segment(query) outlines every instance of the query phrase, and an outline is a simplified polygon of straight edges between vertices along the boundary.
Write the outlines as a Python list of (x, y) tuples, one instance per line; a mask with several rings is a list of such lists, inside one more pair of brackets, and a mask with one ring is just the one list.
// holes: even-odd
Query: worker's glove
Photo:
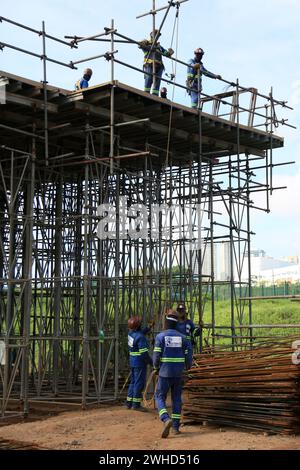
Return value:
[(201, 66), (201, 64), (199, 63), (195, 63), (193, 67), (194, 67), (195, 70), (199, 70)]
[(174, 50), (171, 48), (168, 49), (169, 56), (172, 56), (174, 54)]
[(220, 75), (216, 75), (216, 79), (222, 80), (222, 76)]

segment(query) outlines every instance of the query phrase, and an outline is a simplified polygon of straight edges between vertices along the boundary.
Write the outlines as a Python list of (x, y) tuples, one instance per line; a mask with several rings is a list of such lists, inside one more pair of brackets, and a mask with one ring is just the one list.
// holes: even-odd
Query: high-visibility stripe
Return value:
[(191, 341), (191, 337), (187, 335), (186, 338), (188, 341)]
[(162, 65), (162, 61), (157, 60), (153, 59), (145, 59), (144, 62), (145, 64), (149, 64), (147, 63), (151, 64), (156, 63), (160, 65)]
[(173, 414), (171, 415), (172, 419), (181, 419), (181, 415), (179, 414)]
[(131, 397), (127, 397), (127, 401), (131, 401), (130, 402), (134, 399)]
[(164, 408), (159, 411), (159, 416), (162, 416), (164, 414), (168, 414), (168, 413), (167, 409), (164, 409)]
[(149, 348), (142, 348), (144, 349), (139, 349), (139, 353), (144, 353), (149, 351)]
[(135, 403), (141, 403), (142, 399), (143, 398), (134, 398), (131, 400)]
[(179, 363), (184, 363), (185, 361), (185, 359), (183, 358), (169, 358), (163, 357), (162, 359), (161, 357), (161, 362), (168, 363), (166, 362)]
[(130, 352), (130, 356), (139, 356), (142, 354), (139, 352)]
[(159, 90), (153, 90), (153, 95), (157, 95), (158, 97), (159, 93)]
[(189, 78), (193, 78), (194, 76), (194, 74), (192, 73), (188, 73), (187, 76)]
[(161, 352), (162, 350), (163, 349), (159, 347), (155, 347), (154, 350), (154, 352)]

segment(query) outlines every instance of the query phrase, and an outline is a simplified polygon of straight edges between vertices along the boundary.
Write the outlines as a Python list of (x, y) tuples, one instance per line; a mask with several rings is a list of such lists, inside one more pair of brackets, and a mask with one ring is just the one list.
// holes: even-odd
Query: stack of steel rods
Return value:
[(292, 359), (295, 352), (292, 348), (293, 339), (289, 338), (269, 343), (247, 350), (235, 352), (219, 352), (195, 355), (193, 368), (189, 371), (189, 378), (185, 387), (186, 393), (184, 409), (184, 422), (204, 422), (238, 427), (251, 430), (259, 430), (274, 433), (300, 433), (300, 365), (294, 364)]

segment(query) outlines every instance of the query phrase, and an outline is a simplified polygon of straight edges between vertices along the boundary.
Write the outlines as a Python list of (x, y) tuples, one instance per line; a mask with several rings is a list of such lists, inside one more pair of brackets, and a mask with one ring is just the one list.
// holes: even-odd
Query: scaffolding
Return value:
[[(140, 43), (118, 32), (113, 22), (100, 33), (89, 37), (56, 38), (47, 34), (44, 21), (40, 31), (0, 16), (0, 21), (27, 30), (41, 38), (44, 51), (41, 55), (0, 41), (0, 48), (4, 53), (10, 49), (41, 59), (43, 68), (43, 79), (41, 84), (0, 70), (0, 87), (5, 87), (5, 103), (0, 105), (0, 293), (0, 389), (2, 418), (19, 413), (27, 415), (32, 402), (73, 403), (83, 407), (117, 399), (127, 370), (127, 318), (138, 313), (146, 321), (154, 318), (156, 331), (160, 329), (165, 308), (185, 299), (190, 316), (201, 328), (198, 350), (208, 345), (213, 349), (220, 337), (227, 339), (227, 346), (234, 351), (253, 343), (256, 338), (252, 317), (250, 252), (251, 248), (251, 214), (254, 209), (270, 213), (270, 197), (277, 188), (273, 184), (273, 168), (294, 162), (274, 163), (273, 151), (284, 146), (284, 140), (276, 132), (280, 125), (293, 127), (286, 120), (276, 118), (278, 108), (290, 109), (286, 102), (274, 99), (272, 89), (269, 95), (263, 95), (256, 89), (221, 79), (231, 90), (212, 96), (199, 91), (198, 110), (157, 97), (117, 81), (115, 74), (115, 63), (144, 75), (144, 70), (120, 60), (116, 46), (120, 42), (131, 45)], [(47, 81), (47, 62), (75, 70), (78, 64), (98, 59), (106, 60), (110, 67), (110, 80), (106, 83), (75, 92), (50, 86)], [(64, 63), (47, 56), (47, 41), (54, 41), (71, 50), (79, 47), (82, 42), (97, 41), (101, 44), (110, 40), (110, 50), (86, 59)], [(228, 284), (231, 294), (231, 310), (227, 325), (218, 325), (215, 312), (215, 289), (218, 284)], [(217, 279), (214, 261), (221, 246), (230, 269), (226, 279)], [(185, 85), (176, 82), (176, 74), (163, 82), (189, 92)], [(169, 59), (175, 67), (188, 67), (185, 62), (173, 57)], [(260, 192), (266, 203), (257, 206), (253, 199)], [(169, 2), (166, 14), (175, 6), (178, 13), (181, 2)], [(114, 221), (104, 219), (112, 206)], [(106, 236), (99, 237), (99, 227), (102, 222)], [(128, 230), (134, 225), (136, 236), (129, 237)], [(151, 13), (155, 24), (155, 2)], [(21, 403), (21, 412), (13, 405)], [(246, 264), (246, 281), (242, 274)]]

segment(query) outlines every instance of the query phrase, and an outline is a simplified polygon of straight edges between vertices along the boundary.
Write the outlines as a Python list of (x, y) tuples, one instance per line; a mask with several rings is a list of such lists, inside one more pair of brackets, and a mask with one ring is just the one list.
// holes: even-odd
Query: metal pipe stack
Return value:
[(274, 433), (296, 434), (300, 432), (300, 364), (297, 365), (297, 358), (300, 358), (300, 354), (292, 348), (293, 339), (290, 338), (271, 343), (267, 343), (254, 348), (235, 352), (216, 352), (199, 354), (194, 356), (194, 364), (189, 373), (189, 379), (185, 386), (186, 395), (183, 410), (185, 423), (204, 422), (218, 425), (238, 427), (250, 430), (256, 430)]

